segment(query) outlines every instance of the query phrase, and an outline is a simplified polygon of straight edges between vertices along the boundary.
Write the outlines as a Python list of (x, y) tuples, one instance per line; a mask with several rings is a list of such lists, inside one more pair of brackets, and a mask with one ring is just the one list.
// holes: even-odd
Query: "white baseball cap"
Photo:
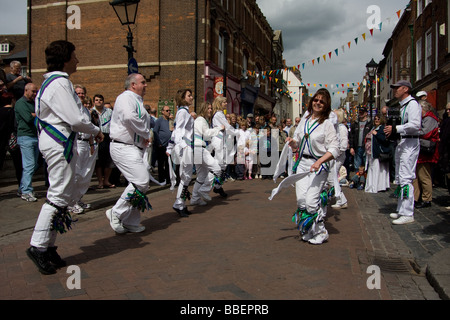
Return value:
[(418, 97), (427, 96), (427, 92), (423, 91), (421, 91), (417, 93), (416, 96)]

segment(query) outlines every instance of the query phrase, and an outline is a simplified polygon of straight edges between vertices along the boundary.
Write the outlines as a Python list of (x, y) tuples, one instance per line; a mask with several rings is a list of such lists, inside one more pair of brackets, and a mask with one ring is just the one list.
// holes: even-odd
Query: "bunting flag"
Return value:
[[(279, 79), (280, 72), (289, 70), (293, 71), (300, 70), (305, 70), (306, 67), (312, 66), (314, 67), (319, 65), (322, 57), (322, 64), (327, 63), (327, 54), (328, 56), (328, 61), (332, 61), (333, 51), (329, 51), (328, 53), (311, 60), (307, 60), (297, 65), (297, 67), (290, 67), (282, 69), (274, 70), (270, 70), (259, 72), (252, 71), (248, 70), (243, 70), (243, 75), (246, 76), (258, 78), (267, 79), (272, 82), (273, 80), (277, 83), (285, 80)], [(346, 54), (346, 46), (349, 50), (353, 49), (351, 45), (352, 41), (349, 41), (345, 44), (341, 45), (341, 49), (337, 48), (333, 50), (336, 57), (340, 57), (339, 53)], [(402, 10), (397, 10), (393, 16), (387, 18), (383, 21), (379, 23), (378, 27), (381, 33), (383, 24), (386, 21), (389, 25), (392, 19), (400, 19)], [(365, 42), (367, 39), (367, 34), (362, 32), (361, 36)], [(374, 35), (374, 29), (368, 29), (372, 38)], [(359, 37), (354, 38), (355, 45), (358, 45)], [(308, 86), (313, 85), (315, 88), (318, 84), (313, 84), (308, 83)], [(336, 87), (344, 87), (344, 84), (338, 85), (337, 83)], [(380, 82), (385, 79), (381, 78), (377, 80)], [(325, 84), (326, 88), (329, 85)], [(329, 86), (333, 88), (333, 85)], [(355, 83), (349, 82), (353, 84)], [(350, 87), (349, 85), (346, 87)]]

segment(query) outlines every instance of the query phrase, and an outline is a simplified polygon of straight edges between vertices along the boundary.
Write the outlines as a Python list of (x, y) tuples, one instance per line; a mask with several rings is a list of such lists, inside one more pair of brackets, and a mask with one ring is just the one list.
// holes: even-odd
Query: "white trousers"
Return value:
[(139, 149), (135, 146), (116, 143), (112, 142), (110, 146), (110, 153), (114, 163), (129, 183), (120, 197), (112, 209), (112, 214), (116, 215), (123, 225), (130, 226), (139, 226), (141, 219), (141, 213), (139, 209), (133, 207), (129, 200), (127, 200), (128, 194), (133, 194), (137, 188), (141, 192), (145, 194), (149, 188), (150, 175), (147, 169), (147, 163), (144, 163), (143, 154), (144, 156), (144, 151)]
[[(318, 213), (318, 218), (306, 235), (306, 239), (311, 238), (318, 234), (327, 232), (325, 228), (324, 220), (326, 215), (326, 207), (322, 207), (321, 204), (320, 194), (324, 189), (328, 176), (328, 172), (322, 170), (320, 174), (312, 173), (309, 174), (295, 183), (297, 204), (299, 209), (305, 210), (309, 213), (312, 214)], [(315, 159), (308, 159), (302, 158), (298, 167), (297, 172), (309, 172), (311, 166), (315, 163)]]
[(329, 185), (333, 185), (335, 186), (335, 190), (340, 190), (340, 193), (336, 192), (335, 196), (336, 198), (336, 204), (340, 205), (344, 205), (347, 203), (347, 199), (341, 187), (337, 187), (336, 185), (339, 184), (338, 177), (338, 173), (340, 169), (345, 161), (346, 155), (344, 151), (337, 159), (330, 162), (330, 173), (329, 173), (327, 181)]
[[(47, 164), (49, 187), (47, 193), (47, 199), (60, 208), (65, 208), (74, 204), (76, 200), (77, 189), (75, 183), (75, 178), (77, 158), (77, 141), (74, 142), (73, 153), (73, 157), (69, 165), (63, 154), (64, 149), (62, 145), (58, 143), (46, 134), (42, 133), (39, 139), (39, 148)], [(30, 243), (33, 246), (42, 249), (55, 246), (57, 232), (51, 230), (51, 222), (54, 215), (58, 210), (54, 207), (46, 203), (42, 207), (33, 232)]]
[(200, 198), (202, 193), (208, 194), (211, 189), (212, 184), (214, 179), (214, 174), (220, 178), (222, 170), (218, 163), (217, 159), (213, 158), (209, 151), (203, 148), (196, 147), (195, 152), (195, 161), (197, 174), (197, 178), (194, 187), (192, 195), (192, 201), (196, 201)]
[[(180, 183), (178, 187), (177, 195), (173, 207), (174, 208), (181, 210), (186, 207), (185, 200), (181, 197), (185, 187), (189, 186), (192, 178), (193, 166), (193, 149), (189, 146), (188, 146), (178, 152), (178, 157), (180, 160), (179, 174), (180, 178)], [(178, 148), (175, 148), (174, 151), (178, 151)]]
[(412, 139), (402, 139), (396, 149), (395, 157), (396, 169), (396, 181), (399, 186), (403, 187), (408, 186), (409, 188), (409, 193), (407, 198), (403, 196), (403, 191), (398, 199), (397, 211), (399, 215), (410, 216), (414, 216), (414, 191), (413, 182), (416, 177), (416, 166), (420, 150), (420, 147), (418, 139)]
[(90, 185), (94, 171), (98, 152), (98, 148), (95, 149), (94, 154), (91, 155), (90, 148), (90, 144), (88, 141), (84, 141), (78, 140), (78, 159), (76, 165), (75, 183), (77, 187), (77, 194), (75, 198), (78, 202), (82, 198), (87, 191)]

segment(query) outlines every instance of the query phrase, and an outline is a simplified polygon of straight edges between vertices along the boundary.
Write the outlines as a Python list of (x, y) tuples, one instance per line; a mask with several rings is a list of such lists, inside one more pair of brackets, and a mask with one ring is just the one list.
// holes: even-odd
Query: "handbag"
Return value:
[(436, 142), (430, 140), (420, 139), (420, 153), (426, 155), (434, 155), (434, 154), (436, 150)]
[[(390, 161), (393, 157), (393, 156), (391, 148), (383, 148), (380, 144), (380, 151), (379, 158), (378, 158), (380, 162), (385, 162)], [(389, 151), (386, 151), (387, 150)]]
[(17, 134), (14, 132), (12, 132), (9, 140), (8, 143), (9, 150), (15, 150), (19, 148), (17, 141)]

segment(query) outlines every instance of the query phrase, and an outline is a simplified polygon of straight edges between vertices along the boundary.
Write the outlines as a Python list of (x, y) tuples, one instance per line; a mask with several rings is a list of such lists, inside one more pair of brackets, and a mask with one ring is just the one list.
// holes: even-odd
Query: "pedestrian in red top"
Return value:
[(431, 104), (426, 101), (422, 100), (419, 102), (422, 107), (422, 127), (419, 132), (420, 136), (420, 151), (416, 168), (416, 178), (413, 182), (414, 190), (415, 208), (425, 208), (431, 206), (432, 198), (432, 168), (433, 164), (437, 164), (439, 159), (438, 142), (439, 144), (439, 120), (434, 114), (432, 110)]

